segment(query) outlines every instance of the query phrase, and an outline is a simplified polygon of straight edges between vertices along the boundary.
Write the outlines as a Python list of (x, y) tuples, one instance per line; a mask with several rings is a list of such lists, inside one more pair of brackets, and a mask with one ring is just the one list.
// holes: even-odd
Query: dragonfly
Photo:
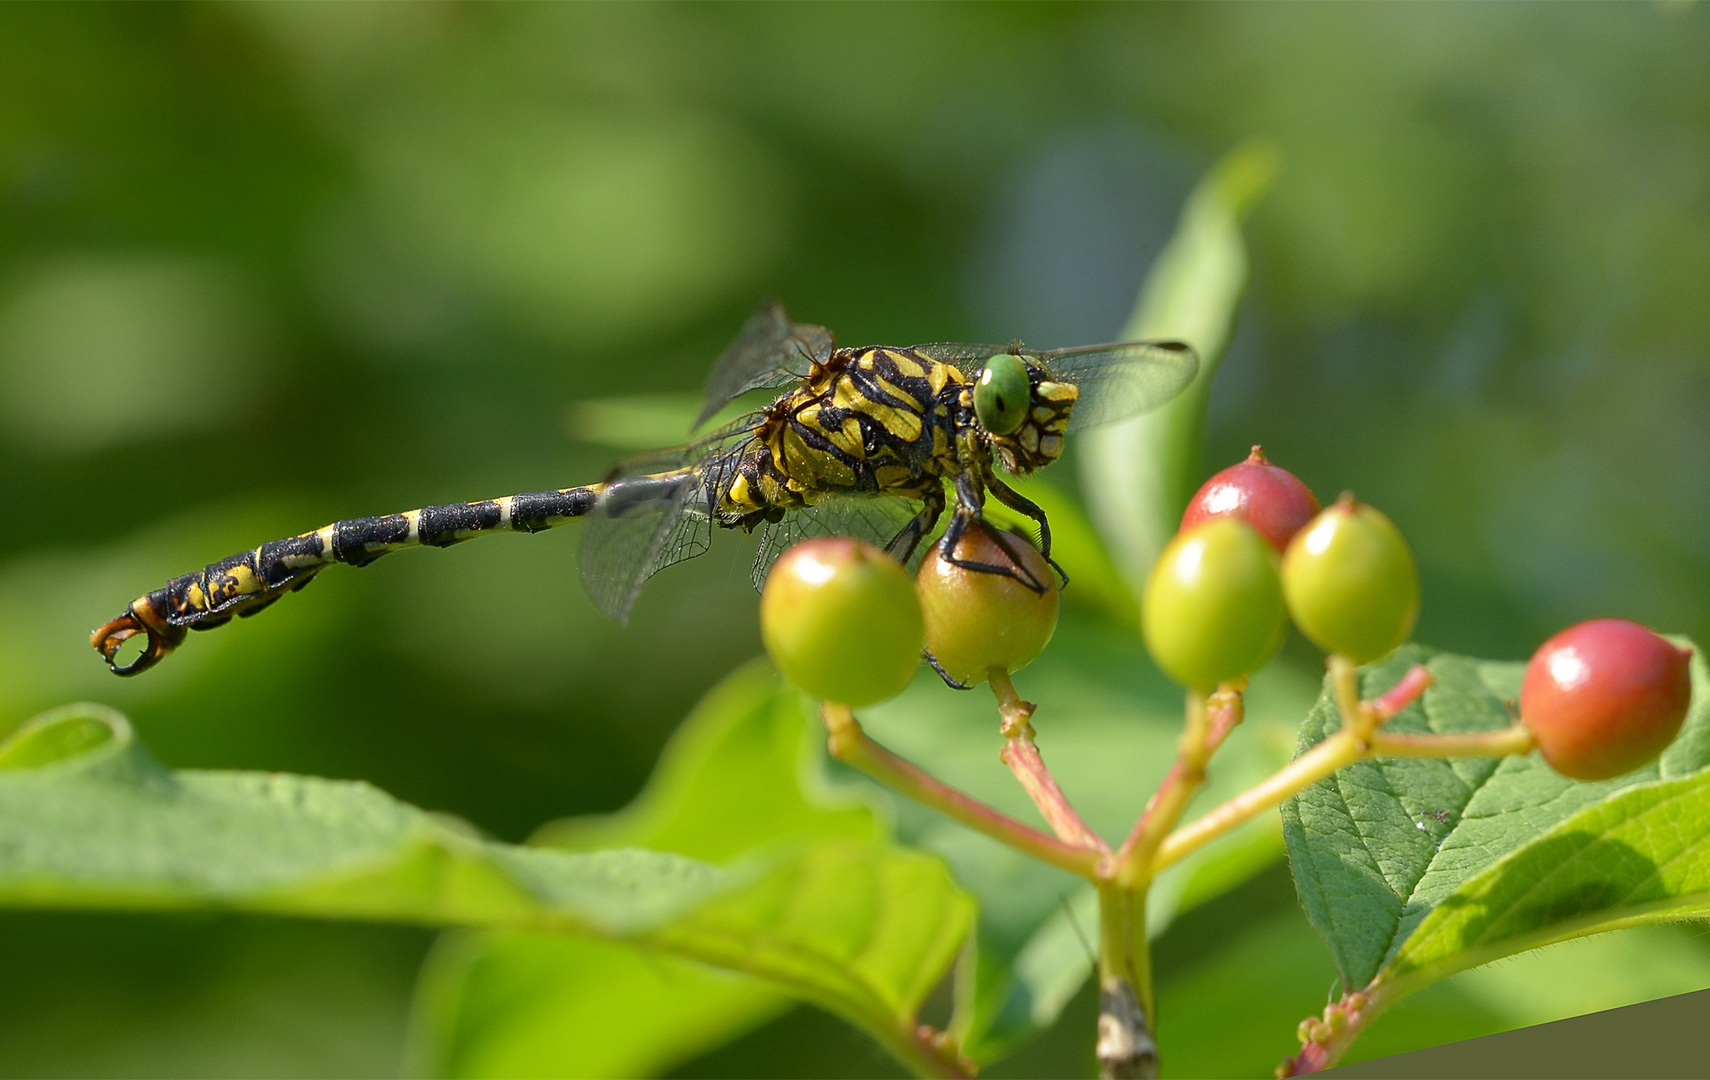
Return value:
[[(766, 388), (780, 391), (768, 405), (678, 447), (630, 458), (599, 483), (340, 521), (235, 554), (145, 593), (91, 635), (92, 644), (116, 675), (135, 675), (154, 666), (189, 636), (259, 612), (337, 562), (360, 567), (402, 547), (445, 547), (491, 531), (535, 532), (587, 518), (580, 559), (582, 579), (596, 608), (625, 623), (642, 587), (656, 572), (709, 551), (714, 527), (762, 533), (752, 572), (757, 589), (777, 556), (800, 539), (829, 535), (865, 538), (907, 565), (955, 502), (937, 547), (941, 557), (974, 571), (1009, 575), (1038, 592), (1047, 587), (1013, 558), (1010, 566), (965, 560), (955, 553), (966, 530), (983, 522), (987, 495), (1039, 525), (1039, 550), (1050, 559), (1050, 527), (1044, 511), (1005, 483), (999, 474), (1025, 476), (1059, 459), (1066, 434), (1140, 414), (1172, 399), (1191, 383), (1200, 366), (1193, 348), (1177, 340), (1137, 341), (1044, 351), (1009, 345), (941, 343), (901, 347), (839, 347), (825, 327), (792, 322), (779, 302), (767, 301), (752, 315), (709, 373), (696, 429), (740, 396)], [(121, 646), (137, 637), (144, 639), (136, 658), (120, 662)]]

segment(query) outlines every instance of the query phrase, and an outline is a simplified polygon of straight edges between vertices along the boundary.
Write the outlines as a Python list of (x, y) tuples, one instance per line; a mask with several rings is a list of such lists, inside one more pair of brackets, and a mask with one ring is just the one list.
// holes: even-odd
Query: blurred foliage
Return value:
[[(609, 468), (612, 450), (564, 438), (565, 407), (582, 399), (695, 394), (709, 362), (765, 292), (852, 343), (961, 339), (1076, 344), (1114, 337), (1194, 178), (1234, 143), (1265, 138), (1283, 166), (1250, 220), (1250, 296), (1212, 394), (1206, 462), (1235, 462), (1254, 441), (1327, 498), (1345, 486), (1386, 511), (1412, 540), (1425, 582), (1420, 641), (1477, 656), (1520, 658), (1561, 624), (1609, 613), (1710, 640), (1710, 10), (1700, 6), (515, 6), (511, 5), (9, 6), (0, 10), (0, 494), (0, 731), (73, 697), (116, 705), (172, 767), (254, 768), (367, 779), (411, 804), (458, 814), (511, 841), (551, 818), (618, 809), (639, 790), (671, 729), (711, 684), (759, 650), (742, 542), (651, 584), (626, 631), (600, 620), (579, 590), (571, 536), (509, 537), (332, 572), (260, 619), (196, 639), (148, 677), (115, 681), (87, 648), (87, 632), (139, 592), (233, 550), (343, 517), (580, 482)], [(372, 1075), (400, 1061), (407, 999), (430, 937), (395, 928), (0, 914), (0, 1074)], [(1283, 878), (1263, 874), (1212, 907), (1243, 918), (1238, 936), (1188, 915), (1159, 941), (1165, 1059), (1186, 1075), (1268, 1071), (1333, 977)], [(1574, 1013), (1571, 963), (1666, 973), (1616, 991), (1642, 996), (1710, 985), (1710, 948), (1667, 928), (1567, 945), (1443, 982), (1381, 1020), (1356, 1053), (1374, 1052), (1410, 1023), (1436, 1041)], [(796, 1012), (682, 1073), (870, 1074), (887, 1066)], [(1007, 1066), (1034, 1073), (1087, 1071), (1084, 993), (1054, 1032)], [(1229, 1030), (1230, 992), (1275, 969), (1249, 1024)], [(1296, 641), (1281, 662), (1309, 670), (1318, 660)]]

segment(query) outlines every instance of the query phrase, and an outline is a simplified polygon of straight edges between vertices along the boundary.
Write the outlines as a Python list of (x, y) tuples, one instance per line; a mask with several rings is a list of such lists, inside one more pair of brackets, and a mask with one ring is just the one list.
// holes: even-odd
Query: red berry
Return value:
[(1567, 628), (1544, 643), (1531, 659), (1525, 673), (1520, 696), (1521, 717), (1546, 761), (1559, 773), (1579, 780), (1598, 780), (1622, 775), (1655, 760), (1678, 734), (1688, 709), (1691, 693), (1689, 654), (1640, 624), (1622, 619), (1598, 618)]
[(1320, 512), (1320, 505), (1313, 493), (1289, 471), (1270, 463), (1265, 457), (1260, 446), (1254, 445), (1247, 459), (1216, 474), (1199, 489), (1185, 511), (1180, 528), (1183, 533), (1201, 523), (1221, 516), (1238, 516), (1252, 525), (1269, 544), (1280, 553), (1298, 530)]

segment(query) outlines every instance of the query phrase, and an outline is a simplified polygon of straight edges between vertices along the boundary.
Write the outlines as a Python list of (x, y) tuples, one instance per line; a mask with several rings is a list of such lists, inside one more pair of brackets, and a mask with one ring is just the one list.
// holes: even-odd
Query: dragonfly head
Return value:
[(1052, 381), (1045, 369), (1016, 354), (1003, 353), (989, 359), (974, 389), (975, 414), (997, 459), (1005, 470), (1022, 476), (1054, 461), (1061, 453), (1072, 407), (1079, 396), (1074, 384)]

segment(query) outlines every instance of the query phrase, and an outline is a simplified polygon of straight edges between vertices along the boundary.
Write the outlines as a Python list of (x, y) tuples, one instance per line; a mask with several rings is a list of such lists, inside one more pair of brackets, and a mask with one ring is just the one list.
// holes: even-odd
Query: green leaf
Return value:
[(1177, 231), (1148, 274), (1136, 307), (1122, 335), (1125, 339), (1174, 338), (1189, 342), (1199, 354), (1201, 369), (1193, 383), (1175, 400), (1150, 414), (1079, 436), (1082, 484), (1090, 511), (1132, 592), (1137, 596), (1157, 555), (1174, 531), (1197, 482), (1207, 403), (1215, 371), (1223, 358), (1249, 266), (1239, 224), (1270, 185), (1278, 166), (1274, 151), (1264, 144), (1246, 143), (1227, 154), (1201, 182), (1184, 208)]
[[(655, 1075), (788, 1009), (793, 1000), (769, 983), (604, 943), (520, 933), (449, 934), (436, 948), (418, 986), (411, 1058), (417, 1075)], [(738, 671), (706, 695), (668, 743), (643, 794), (620, 813), (555, 821), (537, 831), (533, 844), (571, 850), (639, 846), (722, 864), (777, 842), (843, 838), (878, 842), (885, 828), (868, 805), (825, 791), (819, 780), (822, 731), (799, 694), (782, 686), (767, 664), (756, 663)]]
[(104, 715), (85, 715), (99, 707), (74, 705), (37, 716), (13, 731), (0, 745), (0, 769), (21, 769), (37, 767), (87, 752), (114, 738), (117, 731), (129, 731), (128, 722), (115, 713)]
[(29, 723), (0, 744), (0, 758), (55, 739), (54, 728), (75, 731), (94, 721), (107, 727), (110, 735), (75, 755), (0, 773), (0, 904), (174, 910), (216, 907), (296, 915), (458, 925), (516, 925), (615, 936), (649, 931), (738, 881), (715, 867), (673, 854), (624, 849), (583, 855), (522, 849), (482, 840), (460, 825), (407, 806), (366, 784), (276, 774), (166, 770), (143, 750), (122, 718), (99, 706), (74, 706)]
[(792, 999), (764, 980), (616, 942), (563, 935), (515, 932), (447, 934), (436, 944), (418, 980), (409, 1033), (407, 1076), (654, 1076), (773, 1017), (789, 1005)]
[[(1447, 974), (1526, 948), (1635, 921), (1652, 921), (1705, 911), (1706, 837), (1710, 832), (1709, 774), (1710, 680), (1700, 653), (1693, 660), (1694, 703), (1681, 738), (1656, 764), (1612, 780), (1585, 784), (1558, 776), (1536, 754), (1500, 759), (1390, 759), (1359, 763), (1308, 789), (1283, 806), (1285, 834), (1299, 892), (1310, 919), (1328, 944), (1347, 989), (1395, 979), (1411, 989)], [(1360, 673), (1367, 697), (1387, 689), (1413, 662), (1426, 662), (1438, 682), (1388, 726), (1402, 732), (1489, 730), (1506, 726), (1523, 665), (1487, 663), (1410, 646)], [(1302, 729), (1303, 751), (1335, 727), (1328, 687)]]
[[(973, 918), (973, 908), (936, 859), (846, 835), (808, 844), (797, 838), (724, 869), (675, 853), (628, 848), (583, 852), (519, 847), (477, 838), (468, 827), (405, 805), (366, 784), (271, 774), (166, 770), (143, 750), (122, 718), (98, 706), (78, 706), (29, 724), (0, 744), (0, 760), (27, 757), (26, 747), (83, 742), (82, 752), (41, 756), (43, 764), (0, 771), (0, 905), (177, 910), (215, 908), (291, 915), (568, 933), (622, 941), (765, 978), (846, 1015), (918, 1068), (923, 1052), (914, 1036), (913, 1012), (951, 960)], [(104, 740), (84, 735), (91, 720), (108, 728)]]
[(1385, 966), (1381, 977), (1413, 987), (1518, 951), (1623, 926), (1710, 915), (1710, 769), (1681, 779), (1640, 784), (1581, 811), (1471, 879), (1433, 908)]

